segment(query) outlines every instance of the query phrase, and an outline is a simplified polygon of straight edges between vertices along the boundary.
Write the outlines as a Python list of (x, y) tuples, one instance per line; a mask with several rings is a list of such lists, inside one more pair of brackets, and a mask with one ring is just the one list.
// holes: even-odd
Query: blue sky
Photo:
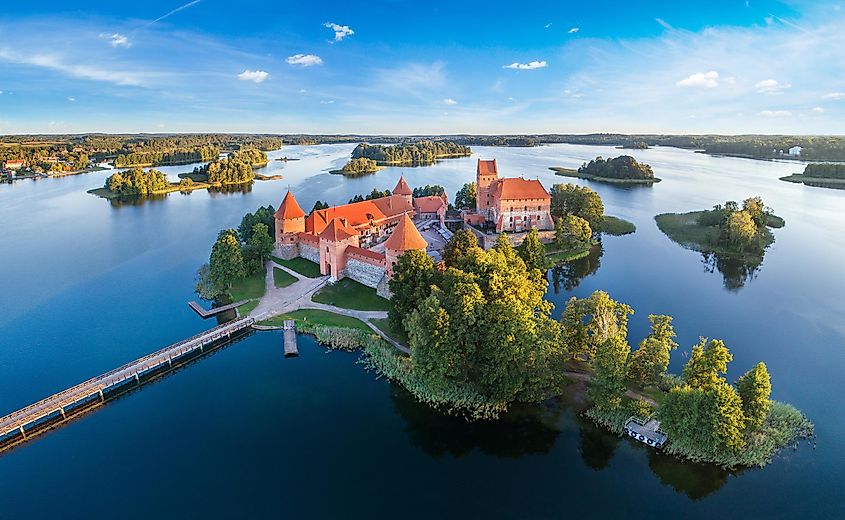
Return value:
[(743, 0), (696, 2), (458, 2), (385, 0), (364, 2), (315, 2), (194, 0), (123, 2), (41, 0), (37, 2), (9, 2), (0, 13), (0, 133), (135, 132), (406, 133), (585, 133), (589, 132), (740, 133), (845, 133), (845, 0), (822, 2)]

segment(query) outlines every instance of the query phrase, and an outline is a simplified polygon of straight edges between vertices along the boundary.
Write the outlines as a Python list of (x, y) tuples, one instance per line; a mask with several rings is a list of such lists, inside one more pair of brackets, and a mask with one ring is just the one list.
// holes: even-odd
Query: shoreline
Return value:
[(561, 167), (549, 167), (550, 170), (554, 171), (556, 175), (564, 177), (575, 178), (609, 184), (650, 185), (663, 181), (661, 179), (656, 177), (652, 179), (620, 179), (594, 176), (592, 175), (586, 175), (579, 173), (577, 169)]

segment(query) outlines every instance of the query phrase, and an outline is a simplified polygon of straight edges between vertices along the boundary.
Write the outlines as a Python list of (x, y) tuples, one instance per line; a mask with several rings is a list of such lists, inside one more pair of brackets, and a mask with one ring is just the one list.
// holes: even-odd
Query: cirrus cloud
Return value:
[(354, 31), (348, 26), (339, 24), (332, 22), (325, 22), (323, 26), (330, 29), (334, 32), (334, 41), (337, 42), (341, 41), (348, 36), (355, 35)]
[(841, 100), (845, 100), (845, 92), (832, 92), (822, 96), (822, 99), (828, 100), (832, 100), (836, 101)]
[(290, 56), (286, 59), (287, 64), (296, 65), (304, 67), (308, 67), (317, 65), (321, 65), (323, 62), (319, 56), (311, 54), (298, 54)]
[(769, 118), (777, 118), (788, 117), (792, 116), (792, 112), (787, 110), (763, 110), (759, 112), (758, 111), (758, 115)]
[(251, 81), (258, 84), (263, 82), (269, 77), (269, 73), (265, 71), (261, 70), (249, 70), (245, 70), (237, 76), (239, 80), (244, 81)]
[(447, 105), (457, 105), (458, 103), (455, 99), (451, 98), (446, 98), (442, 100), (443, 103)]
[(543, 60), (539, 61), (535, 60), (527, 63), (521, 63), (515, 62), (508, 65), (504, 65), (503, 68), (509, 69), (526, 70), (531, 70), (543, 68), (547, 67), (547, 62)]
[(717, 71), (711, 71), (707, 72), (703, 72), (695, 73), (675, 83), (677, 87), (690, 88), (705, 88), (710, 89), (718, 87), (719, 83), (718, 82), (719, 75)]

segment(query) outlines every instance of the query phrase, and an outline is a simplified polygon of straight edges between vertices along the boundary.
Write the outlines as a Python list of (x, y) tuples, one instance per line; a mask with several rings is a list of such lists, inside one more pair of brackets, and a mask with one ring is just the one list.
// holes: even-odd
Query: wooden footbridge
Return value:
[(200, 304), (195, 301), (188, 302), (188, 306), (198, 314), (202, 319), (206, 319), (210, 317), (229, 310), (235, 309), (250, 301), (248, 300), (242, 300), (231, 304), (213, 308), (210, 310), (205, 310)]
[(137, 387), (171, 370), (228, 341), (235, 334), (251, 327), (256, 322), (253, 318), (245, 317), (218, 326), (124, 365), (109, 372), (62, 391), (10, 414), (0, 419), (0, 451), (29, 440), (52, 427), (70, 420), (122, 393)]

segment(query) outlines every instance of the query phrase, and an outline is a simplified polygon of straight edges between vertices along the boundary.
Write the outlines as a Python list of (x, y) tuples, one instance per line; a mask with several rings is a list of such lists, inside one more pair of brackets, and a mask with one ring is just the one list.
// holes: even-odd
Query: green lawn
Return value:
[(285, 271), (274, 266), (273, 270), (274, 280), (274, 284), (276, 288), (286, 287), (296, 282), (297, 278)]
[(605, 215), (601, 231), (606, 234), (614, 236), (619, 236), (634, 233), (636, 230), (636, 226), (630, 222), (617, 217)]
[(593, 244), (583, 248), (567, 249), (562, 250), (558, 248), (556, 244), (552, 242), (544, 245), (547, 260), (553, 264), (574, 260), (588, 256)]
[(321, 276), (319, 265), (304, 258), (299, 257), (289, 260), (285, 260), (271, 255), (271, 259), (276, 263), (292, 270), (304, 276), (311, 278), (316, 278)]
[(348, 309), (368, 311), (387, 311), (390, 307), (390, 302), (376, 294), (376, 290), (348, 278), (344, 278), (333, 284), (327, 285), (314, 294), (312, 298), (314, 302), (322, 303)]
[(260, 298), (264, 295), (266, 290), (265, 279), (265, 273), (262, 271), (251, 276), (238, 281), (231, 288), (229, 292), (233, 302), (249, 299), (256, 299)]
[(409, 341), (405, 330), (398, 330), (392, 327), (388, 318), (384, 318), (382, 319), (371, 319), (370, 321), (390, 338), (404, 345), (408, 345)]
[(253, 300), (238, 307), (238, 312), (241, 317), (247, 316), (250, 312), (256, 308), (259, 302), (258, 300)]
[(313, 309), (300, 309), (287, 314), (277, 316), (261, 322), (261, 325), (276, 326), (282, 326), (285, 320), (291, 319), (295, 320), (297, 324), (310, 325), (318, 325), (356, 329), (365, 331), (372, 332), (372, 329), (359, 319), (321, 310)]

